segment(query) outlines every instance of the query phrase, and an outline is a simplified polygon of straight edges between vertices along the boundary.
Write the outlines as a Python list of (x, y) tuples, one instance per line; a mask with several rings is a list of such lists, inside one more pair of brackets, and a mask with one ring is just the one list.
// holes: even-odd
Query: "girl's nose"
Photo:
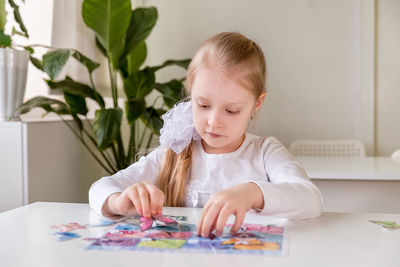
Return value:
[(220, 126), (221, 122), (220, 124), (220, 117), (217, 111), (212, 111), (214, 112), (210, 112), (208, 119), (208, 125), (212, 127), (212, 128), (216, 128)]

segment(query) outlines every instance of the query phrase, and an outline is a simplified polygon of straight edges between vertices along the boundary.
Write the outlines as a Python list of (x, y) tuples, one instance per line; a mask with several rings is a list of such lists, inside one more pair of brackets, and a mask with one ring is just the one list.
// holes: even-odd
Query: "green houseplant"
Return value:
[[(135, 155), (141, 150), (149, 148), (154, 135), (158, 135), (163, 122), (161, 116), (181, 98), (184, 77), (164, 83), (156, 83), (156, 71), (175, 64), (186, 69), (191, 59), (175, 60), (168, 60), (159, 66), (142, 66), (147, 56), (146, 40), (155, 25), (158, 15), (155, 7), (141, 8), (132, 9), (130, 0), (84, 0), (82, 8), (82, 16), (85, 24), (95, 32), (95, 44), (107, 60), (113, 107), (106, 107), (103, 96), (98, 92), (93, 81), (92, 74), (100, 65), (91, 60), (78, 51), (71, 49), (52, 49), (43, 56), (41, 60), (31, 57), (31, 61), (35, 66), (48, 74), (49, 78), (46, 82), (51, 89), (61, 91), (65, 101), (40, 96), (32, 98), (20, 106), (19, 110), (24, 114), (37, 106), (47, 111), (58, 114), (66, 123), (106, 172), (111, 174), (130, 165), (135, 159)], [(90, 80), (90, 84), (85, 84), (75, 81), (68, 76), (62, 80), (55, 80), (71, 56), (86, 67)], [(162, 103), (161, 108), (157, 108), (152, 104), (147, 103), (146, 97), (156, 89), (162, 96)], [(85, 117), (88, 112), (87, 99), (94, 100), (97, 106), (93, 123)], [(124, 144), (121, 134), (121, 125), (124, 114), (129, 125), (129, 141)], [(118, 76), (125, 95), (124, 109), (118, 106), (118, 80)], [(64, 120), (63, 115), (71, 115), (76, 126), (73, 127)], [(139, 127), (139, 120), (146, 126)]]
[(13, 10), (14, 18), (18, 25), (19, 30), (16, 29), (15, 24), (12, 29), (12, 33), (8, 34), (6, 32), (7, 15), (6, 10), (6, 0), (0, 0), (0, 121), (18, 120), (18, 111), (14, 110), (22, 103), (24, 97), (26, 82), (28, 65), (30, 53), (26, 50), (19, 47), (12, 42), (12, 35), (17, 34), (24, 36), (23, 37), (28, 38), (28, 34), (25, 27), (20, 18), (19, 8), (13, 0), (8, 0), (8, 3)]

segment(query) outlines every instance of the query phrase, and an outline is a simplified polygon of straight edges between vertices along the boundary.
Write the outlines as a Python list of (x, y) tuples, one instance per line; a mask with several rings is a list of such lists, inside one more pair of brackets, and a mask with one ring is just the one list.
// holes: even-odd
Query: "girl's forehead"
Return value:
[(253, 100), (255, 98), (251, 91), (247, 88), (245, 86), (236, 75), (240, 75), (237, 73), (228, 73), (220, 71), (217, 69), (211, 69), (205, 68), (198, 71), (192, 85), (191, 91), (191, 95), (194, 100), (213, 101), (220, 101), (229, 104), (243, 104)]

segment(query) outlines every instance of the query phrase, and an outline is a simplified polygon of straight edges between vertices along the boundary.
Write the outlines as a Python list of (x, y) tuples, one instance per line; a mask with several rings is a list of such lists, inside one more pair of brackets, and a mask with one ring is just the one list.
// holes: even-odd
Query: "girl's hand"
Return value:
[(162, 214), (162, 209), (165, 199), (165, 195), (158, 187), (153, 184), (146, 182), (140, 182), (142, 183), (137, 183), (125, 189), (122, 193), (120, 192), (110, 195), (103, 206), (103, 213), (110, 215), (120, 215), (127, 216), (132, 215), (137, 213), (142, 216), (146, 217), (150, 217), (157, 214)]
[(216, 235), (218, 236), (222, 235), (223, 230), (227, 220), (231, 214), (235, 215), (235, 222), (231, 229), (232, 234), (236, 233), (240, 228), (243, 222), (246, 212), (252, 208), (258, 208), (262, 209), (264, 205), (264, 201), (262, 193), (258, 186), (253, 183), (247, 183), (245, 184), (241, 184), (215, 194), (207, 202), (203, 209), (200, 221), (197, 228), (197, 234), (207, 238), (213, 230), (216, 230)]

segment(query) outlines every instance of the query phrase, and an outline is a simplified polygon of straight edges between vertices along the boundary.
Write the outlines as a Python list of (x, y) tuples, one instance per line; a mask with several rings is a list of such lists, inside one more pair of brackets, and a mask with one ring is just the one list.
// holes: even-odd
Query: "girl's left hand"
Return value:
[(264, 205), (264, 201), (262, 193), (258, 186), (253, 183), (245, 183), (227, 189), (213, 195), (208, 201), (204, 207), (202, 213), (197, 229), (197, 234), (207, 238), (213, 230), (216, 230), (216, 235), (221, 236), (228, 218), (231, 214), (235, 215), (235, 222), (231, 229), (232, 234), (236, 233), (240, 228), (243, 222), (246, 212), (252, 208), (258, 208), (262, 209)]

